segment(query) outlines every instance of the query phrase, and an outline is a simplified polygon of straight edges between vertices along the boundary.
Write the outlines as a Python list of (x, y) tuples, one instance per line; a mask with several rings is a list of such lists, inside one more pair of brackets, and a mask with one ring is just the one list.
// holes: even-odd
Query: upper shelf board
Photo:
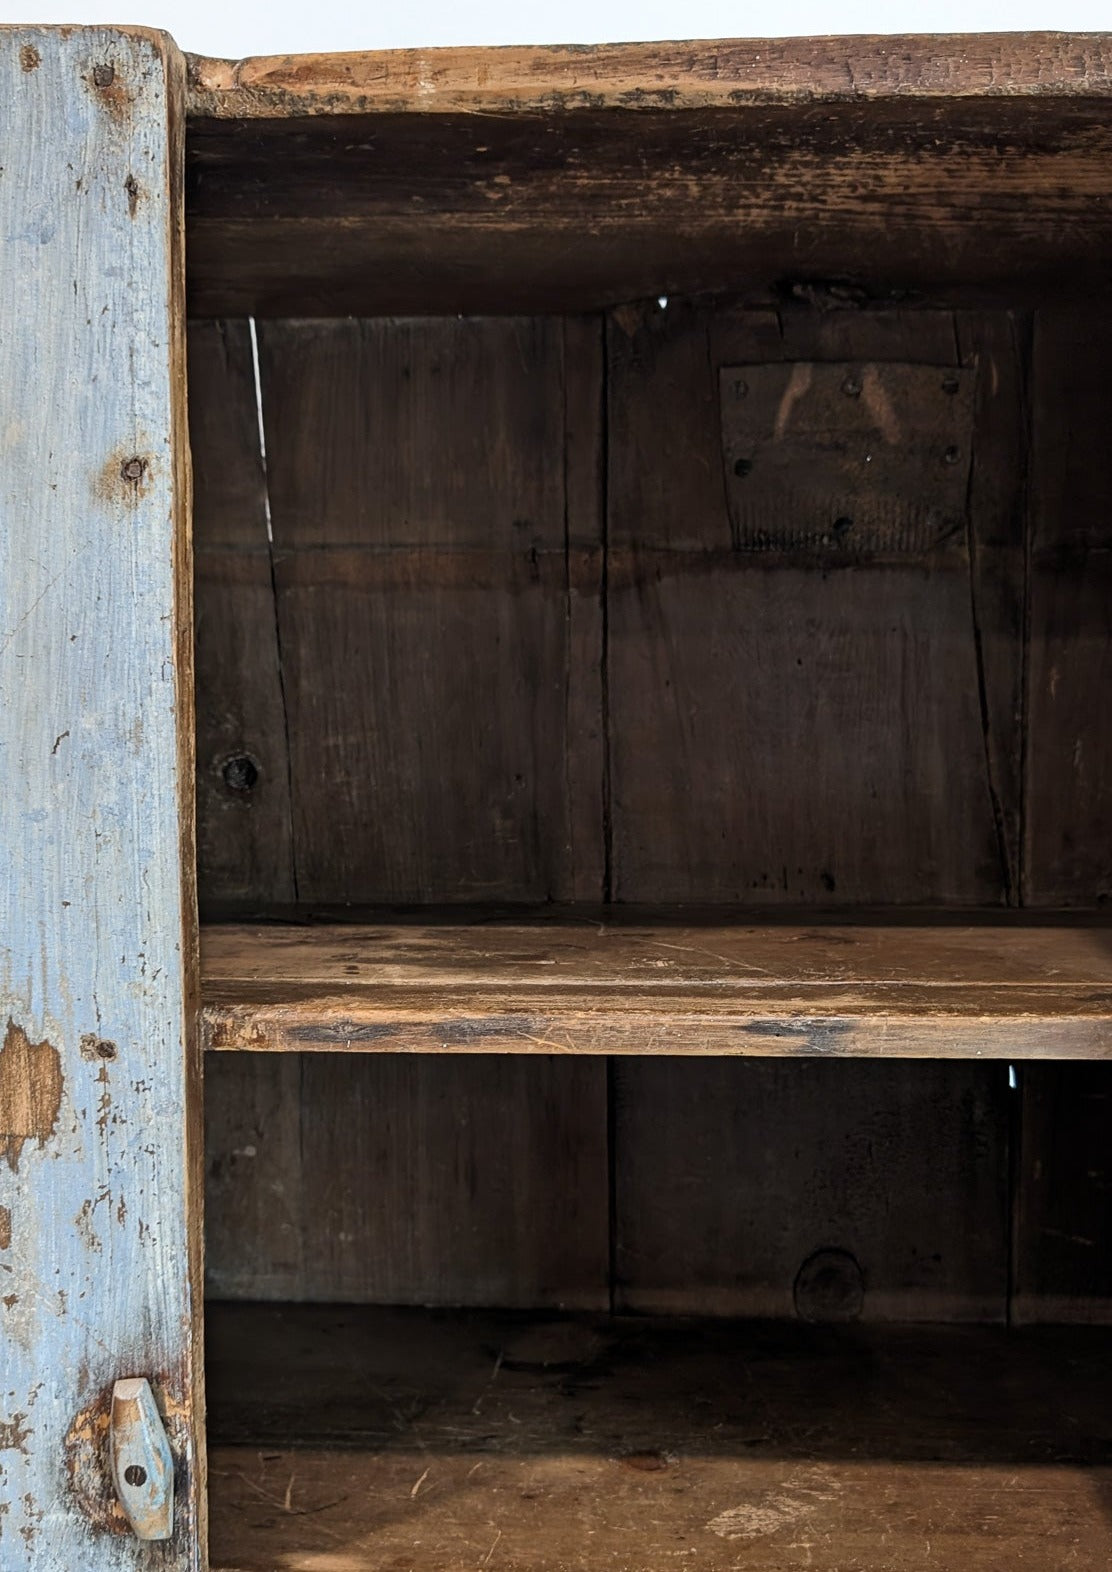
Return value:
[(209, 925), (202, 934), (202, 972), (206, 1042), (211, 1049), (763, 1055), (877, 1055), (885, 1057), (1112, 1058), (1112, 926), (1083, 920), (892, 916), (875, 920), (754, 921), (753, 917), (649, 912), (474, 916), (458, 912), (337, 925)]

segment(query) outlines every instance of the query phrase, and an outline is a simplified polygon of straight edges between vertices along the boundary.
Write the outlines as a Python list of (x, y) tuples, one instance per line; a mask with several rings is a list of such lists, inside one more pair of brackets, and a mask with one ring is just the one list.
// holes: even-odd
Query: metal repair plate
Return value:
[(784, 362), (722, 367), (719, 375), (726, 488), (735, 548), (755, 552), (818, 552), (825, 556), (921, 554), (965, 533), (972, 455), (975, 370), (921, 364)]

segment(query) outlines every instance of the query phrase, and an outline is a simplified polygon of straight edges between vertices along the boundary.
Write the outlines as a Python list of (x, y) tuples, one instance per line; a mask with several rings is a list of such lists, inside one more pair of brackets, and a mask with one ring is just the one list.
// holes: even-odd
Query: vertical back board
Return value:
[[(0, 1337), (0, 1494), (4, 1572), (77, 1567), (106, 1572), (154, 1565), (179, 1572), (203, 1566), (203, 1459), (199, 1444), (199, 1214), (192, 1121), (201, 1111), (191, 995), (196, 971), (192, 847), (192, 692), (180, 189), (184, 68), (172, 44), (156, 32), (65, 28), (0, 31), (3, 173), (0, 179), (0, 791)], [(105, 1442), (112, 1381), (135, 1375), (151, 1379), (176, 1460), (176, 1527), (172, 1542), (153, 1550), (133, 1536), (111, 1489)]]

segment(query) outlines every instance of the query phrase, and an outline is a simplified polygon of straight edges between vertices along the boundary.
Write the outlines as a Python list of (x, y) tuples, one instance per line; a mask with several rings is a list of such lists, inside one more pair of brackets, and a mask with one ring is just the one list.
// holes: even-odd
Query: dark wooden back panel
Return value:
[[(609, 335), (609, 700), (614, 840), (612, 893), (619, 899), (810, 904), (890, 902), (992, 905), (1015, 899), (1023, 584), (1022, 495), (995, 476), (1014, 473), (1022, 436), (1014, 326), (1006, 314), (970, 319), (942, 311), (705, 311), (680, 305), (613, 317)], [(917, 415), (942, 505), (948, 498), (950, 440), (928, 443), (948, 373), (969, 367), (977, 390), (966, 448), (956, 455), (968, 479), (957, 528), (932, 545), (864, 516), (871, 479), (861, 464), (861, 510), (830, 498), (828, 540), (809, 539), (791, 507), (806, 483), (805, 470), (845, 439), (838, 427), (795, 434), (788, 386), (776, 420), (788, 429), (740, 483), (723, 459), (723, 400), (751, 367), (793, 361), (808, 378), (826, 362), (873, 367), (879, 380), (889, 363), (938, 370)], [(738, 537), (729, 493), (757, 485), (769, 463), (779, 466), (744, 539)], [(985, 593), (981, 556), (993, 552), (993, 594)], [(859, 390), (842, 400), (854, 421), (863, 398)], [(878, 459), (889, 444), (877, 431)]]
[[(191, 339), (191, 412), (196, 482), (200, 894), (208, 910), (378, 899), (739, 899), (749, 902), (1095, 905), (1107, 896), (1112, 625), (1103, 588), (1112, 472), (1101, 412), (1109, 327), (1098, 311), (827, 310), (799, 300), (777, 311), (653, 305), (598, 318), (260, 324), (258, 390), (248, 322), (195, 323)], [(1022, 1068), (1018, 1088), (977, 1065), (797, 1066), (807, 1085), (773, 1064), (639, 1066), (579, 1066), (392, 1069), (385, 1063), (217, 1056), (209, 1064), (210, 1283), (216, 1294), (556, 1304), (789, 1311), (809, 1240), (844, 1241), (867, 1277), (864, 1315), (1101, 1319), (1108, 1314), (1112, 1220), (1102, 1198), (1104, 1076), (1073, 1066)], [(770, 551), (741, 550), (722, 445), (722, 368), (800, 363), (934, 366), (972, 378), (966, 527), (941, 542), (902, 539), (842, 562), (813, 540)]]
[[(601, 894), (601, 805), (590, 753), (580, 738), (582, 681), (571, 665), (578, 650), (570, 603), (582, 593), (597, 556), (597, 513), (589, 493), (585, 515), (570, 516), (583, 491), (567, 462), (568, 396), (581, 382), (580, 356), (598, 358), (592, 335), (556, 319), (263, 324), (259, 338), (279, 624), (286, 686), (297, 896), (307, 902), (591, 899)], [(597, 462), (590, 429), (569, 450), (590, 469)]]

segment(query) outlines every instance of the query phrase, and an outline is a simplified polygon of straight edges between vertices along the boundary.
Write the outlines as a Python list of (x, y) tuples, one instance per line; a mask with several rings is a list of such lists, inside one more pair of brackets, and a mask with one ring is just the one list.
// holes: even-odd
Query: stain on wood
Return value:
[(0, 1150), (13, 1172), (17, 1170), (24, 1145), (30, 1139), (42, 1147), (52, 1137), (59, 1115), (64, 1087), (61, 1059), (58, 1049), (47, 1041), (31, 1043), (24, 1029), (9, 1019), (3, 1045), (0, 1049)]

